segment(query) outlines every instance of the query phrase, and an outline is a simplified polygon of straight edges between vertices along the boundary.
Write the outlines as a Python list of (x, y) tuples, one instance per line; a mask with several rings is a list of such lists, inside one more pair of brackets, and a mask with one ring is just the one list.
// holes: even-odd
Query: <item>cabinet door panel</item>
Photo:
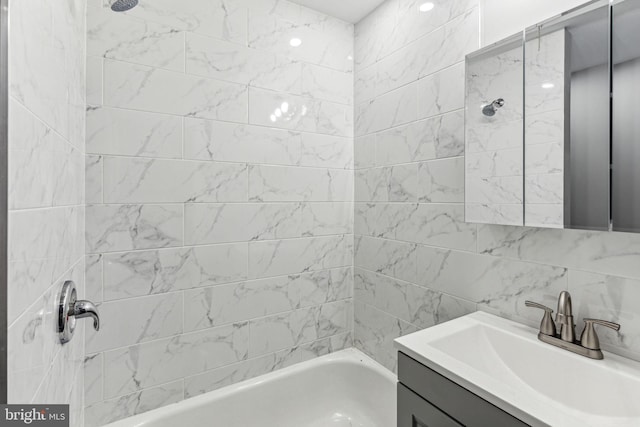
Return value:
[(400, 383), (398, 383), (397, 395), (398, 397), (398, 422), (397, 427), (461, 427), (461, 425), (452, 419), (425, 400)]

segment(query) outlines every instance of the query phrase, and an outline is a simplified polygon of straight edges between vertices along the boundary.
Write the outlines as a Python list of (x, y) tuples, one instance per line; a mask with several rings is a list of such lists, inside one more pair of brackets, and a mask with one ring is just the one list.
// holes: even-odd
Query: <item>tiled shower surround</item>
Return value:
[(478, 0), (430, 0), (436, 5), (430, 13), (416, 13), (420, 0), (389, 0), (355, 26), (355, 137), (355, 345), (392, 370), (397, 363), (392, 339), (478, 309), (538, 327), (541, 313), (523, 306), (526, 298), (554, 307), (560, 290), (570, 290), (579, 332), (584, 316), (618, 321), (622, 326), (620, 335), (605, 329), (599, 335), (606, 349), (640, 360), (640, 234), (631, 234), (467, 224), (464, 220), (464, 120), (464, 55), (478, 48)]
[[(86, 182), (86, 233), (88, 297), (98, 302), (104, 326), (99, 333), (86, 332), (86, 426), (99, 425), (190, 397), (288, 365), (352, 345), (353, 312), (353, 26), (291, 3), (272, 0), (144, 0), (131, 12), (116, 14), (98, 0), (90, 0), (87, 25), (88, 83)], [(288, 41), (300, 37), (303, 46), (294, 49)]]

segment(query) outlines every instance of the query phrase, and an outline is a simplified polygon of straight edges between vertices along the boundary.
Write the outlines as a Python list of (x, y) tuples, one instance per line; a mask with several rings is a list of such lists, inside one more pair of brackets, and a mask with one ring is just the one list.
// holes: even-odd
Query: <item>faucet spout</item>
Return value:
[(573, 319), (571, 296), (568, 291), (562, 291), (559, 296), (557, 313), (556, 316), (556, 322), (559, 327), (561, 339), (568, 342), (573, 342), (575, 339), (575, 327)]

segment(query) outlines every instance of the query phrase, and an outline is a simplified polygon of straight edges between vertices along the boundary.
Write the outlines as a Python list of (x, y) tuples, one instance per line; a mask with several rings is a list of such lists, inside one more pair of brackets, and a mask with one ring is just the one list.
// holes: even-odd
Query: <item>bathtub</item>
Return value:
[(286, 368), (171, 405), (113, 423), (108, 427), (166, 427), (189, 426), (225, 427), (391, 427), (396, 425), (396, 376), (356, 349), (347, 349)]

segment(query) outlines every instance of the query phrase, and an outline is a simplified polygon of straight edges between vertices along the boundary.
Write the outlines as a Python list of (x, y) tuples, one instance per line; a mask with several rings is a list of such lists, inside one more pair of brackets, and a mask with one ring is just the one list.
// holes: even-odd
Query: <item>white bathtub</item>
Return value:
[(391, 427), (396, 425), (396, 376), (356, 349), (348, 349), (305, 362), (187, 400), (113, 423), (109, 427), (167, 427), (196, 426), (221, 427)]

